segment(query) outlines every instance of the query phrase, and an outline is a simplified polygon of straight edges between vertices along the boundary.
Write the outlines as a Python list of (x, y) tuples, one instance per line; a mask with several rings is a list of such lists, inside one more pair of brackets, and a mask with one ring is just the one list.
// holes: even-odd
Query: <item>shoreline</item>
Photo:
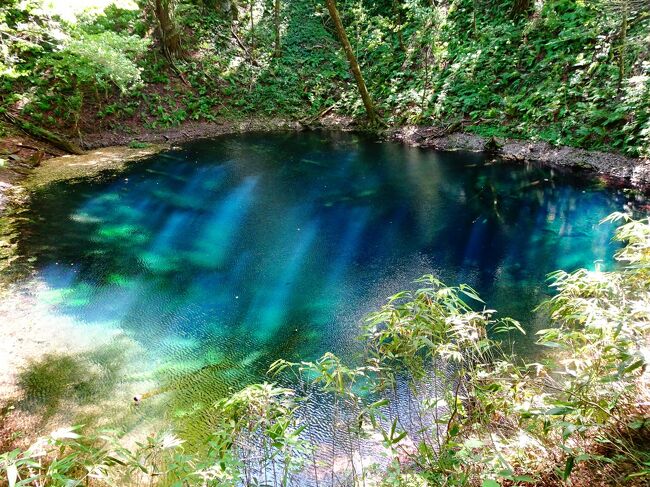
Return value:
[(466, 132), (445, 133), (444, 129), (433, 127), (403, 126), (388, 131), (388, 139), (419, 148), (446, 151), (464, 151), (489, 153), (502, 160), (516, 162), (536, 162), (547, 166), (568, 168), (590, 172), (592, 176), (599, 176), (605, 179), (607, 185), (617, 187), (626, 187), (650, 194), (650, 158), (634, 158), (611, 152), (594, 151), (566, 146), (555, 146), (547, 142), (540, 141), (506, 138), (488, 138)]
[[(495, 137), (485, 137), (461, 130), (449, 131), (443, 127), (404, 125), (373, 132), (382, 139), (424, 149), (447, 151), (486, 152), (505, 161), (520, 162), (534, 162), (553, 167), (571, 168), (592, 173), (592, 176), (603, 178), (608, 186), (625, 187), (650, 194), (650, 158), (636, 158), (613, 152), (596, 151), (567, 146), (556, 146), (544, 141)], [(280, 131), (331, 130), (364, 132), (364, 128), (348, 117), (329, 115), (316, 121), (306, 122), (274, 118), (216, 122), (189, 122), (178, 127), (155, 131), (147, 130), (130, 134), (118, 132), (104, 132), (85, 136), (83, 147), (91, 150), (111, 146), (124, 146), (134, 141), (156, 144), (181, 143), (235, 133)]]
[[(608, 186), (625, 187), (650, 194), (650, 158), (636, 158), (613, 152), (596, 151), (567, 146), (557, 146), (538, 140), (480, 136), (463, 130), (450, 130), (437, 126), (404, 125), (371, 132), (382, 139), (424, 149), (447, 151), (485, 152), (505, 161), (520, 162), (534, 162), (553, 167), (573, 168), (602, 178)], [(226, 120), (215, 122), (188, 122), (177, 127), (155, 130), (141, 128), (132, 132), (118, 131), (104, 131), (85, 135), (81, 145), (87, 152), (80, 157), (89, 157), (99, 149), (130, 151), (139, 150), (149, 155), (167, 148), (173, 144), (237, 133), (283, 131), (328, 130), (365, 132), (364, 127), (355, 123), (352, 118), (330, 114), (318, 120), (302, 121), (277, 118), (253, 118), (241, 120)], [(20, 133), (0, 142), (0, 149), (4, 144), (6, 153), (32, 156), (21, 162), (0, 166), (0, 216), (11, 199), (10, 195), (44, 165), (52, 167), (50, 161), (73, 157)], [(67, 175), (63, 174), (57, 179), (91, 176), (104, 169), (118, 169), (123, 161), (116, 164), (104, 163), (90, 163), (85, 169), (81, 167)], [(128, 160), (138, 159), (142, 155), (130, 156)], [(39, 157), (35, 157), (34, 150), (39, 151)]]

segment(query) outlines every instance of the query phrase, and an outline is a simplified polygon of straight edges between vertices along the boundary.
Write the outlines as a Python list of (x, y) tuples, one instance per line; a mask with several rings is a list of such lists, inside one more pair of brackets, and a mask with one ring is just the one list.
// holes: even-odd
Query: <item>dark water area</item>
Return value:
[(56, 312), (68, 315), (81, 323), (117, 325), (147, 350), (160, 380), (173, 381), (173, 407), (190, 408), (233, 388), (262, 380), (269, 364), (276, 359), (314, 359), (329, 350), (350, 360), (361, 347), (356, 338), (360, 319), (394, 293), (412, 286), (412, 280), (430, 272), (452, 286), (464, 282), (476, 288), (490, 308), (521, 321), (529, 335), (517, 340), (516, 350), (530, 355), (535, 331), (547, 325), (545, 314), (531, 311), (550, 294), (545, 275), (557, 269), (593, 268), (597, 260), (608, 270), (618, 244), (612, 243), (613, 225), (598, 222), (610, 213), (623, 210), (629, 199), (623, 192), (607, 189), (585, 176), (536, 166), (491, 162), (481, 154), (432, 152), (343, 133), (312, 132), (238, 135), (198, 141), (129, 166), (125, 171), (90, 180), (52, 184), (35, 195), (30, 207), (31, 222), (24, 224), (20, 245), (21, 253), (32, 258), (41, 278), (49, 285)]

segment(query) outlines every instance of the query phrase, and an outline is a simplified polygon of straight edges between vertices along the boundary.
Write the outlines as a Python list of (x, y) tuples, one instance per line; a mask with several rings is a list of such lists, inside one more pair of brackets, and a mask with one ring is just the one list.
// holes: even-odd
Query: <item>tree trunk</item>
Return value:
[(231, 14), (231, 20), (238, 20), (239, 16), (239, 12), (238, 5), (236, 0), (233, 0), (231, 4), (230, 10)]
[(623, 7), (622, 18), (620, 32), (620, 36), (618, 76), (618, 91), (620, 92), (622, 88), (625, 74), (625, 67), (626, 47), (627, 41), (628, 19), (628, 14), (629, 10), (628, 5), (628, 1), (623, 1)]
[(280, 25), (281, 21), (280, 16), (281, 4), (281, 0), (274, 0), (274, 16), (275, 44), (274, 55), (276, 58), (281, 56), (281, 48)]
[(256, 44), (255, 32), (254, 13), (254, 0), (250, 0), (249, 7), (250, 5), (250, 21), (251, 43), (251, 48), (250, 50), (253, 63), (255, 64), (256, 60), (255, 54)]
[(154, 0), (154, 11), (158, 24), (158, 30), (164, 54), (172, 63), (174, 59), (182, 58), (183, 54), (180, 34), (172, 17), (172, 0)]
[(354, 76), (369, 120), (371, 124), (375, 124), (378, 120), (374, 105), (366, 86), (358, 63), (351, 46), (342, 23), (334, 0), (325, 0), (330, 16), (334, 22), (339, 40), (344, 50), (352, 72)]
[(394, 15), (396, 19), (397, 34), (400, 50), (404, 53), (406, 53), (406, 50), (404, 42), (403, 34), (402, 29), (403, 31), (403, 14), (399, 1), (393, 1), (393, 7)]
[(50, 143), (55, 147), (68, 153), (77, 154), (83, 154), (84, 152), (80, 147), (58, 134), (51, 132), (17, 116), (5, 112), (0, 114), (8, 122), (34, 138)]
[(478, 5), (477, 7), (477, 0), (473, 0), (472, 18), (473, 32), (473, 38), (476, 39), (477, 37), (477, 20), (476, 18)]
[(528, 15), (532, 7), (532, 0), (514, 0), (512, 11), (513, 16)]

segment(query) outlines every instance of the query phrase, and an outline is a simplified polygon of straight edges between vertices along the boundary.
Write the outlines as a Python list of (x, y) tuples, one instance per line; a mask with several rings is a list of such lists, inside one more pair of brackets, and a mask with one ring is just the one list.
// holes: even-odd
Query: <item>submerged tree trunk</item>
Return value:
[(339, 40), (344, 50), (352, 72), (354, 76), (369, 120), (371, 124), (375, 124), (378, 120), (374, 105), (366, 86), (360, 68), (349, 41), (342, 23), (334, 0), (325, 0), (330, 15), (335, 25)]
[(281, 4), (281, 0), (274, 0), (274, 32), (275, 36), (274, 57), (280, 57), (281, 53), (281, 46), (280, 25), (281, 21), (280, 16)]
[(154, 0), (154, 11), (158, 26), (159, 35), (165, 57), (172, 62), (176, 59), (183, 57), (183, 53), (180, 34), (172, 17), (173, 0)]

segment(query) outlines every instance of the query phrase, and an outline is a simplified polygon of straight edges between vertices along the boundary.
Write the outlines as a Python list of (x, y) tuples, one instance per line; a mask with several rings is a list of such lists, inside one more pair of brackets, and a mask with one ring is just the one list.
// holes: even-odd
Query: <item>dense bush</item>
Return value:
[(397, 122), (436, 123), (462, 120), (469, 129), (484, 133), (543, 139), (554, 143), (596, 148), (609, 148), (633, 154), (645, 154), (648, 149), (647, 142), (649, 70), (646, 47), (650, 23), (648, 12), (642, 4), (631, 5), (623, 28), (620, 7), (627, 2), (578, 2), (567, 0), (549, 0), (538, 2), (524, 15), (513, 15), (511, 0), (490, 1), (459, 0), (429, 5), (414, 1), (398, 2), (399, 16), (389, 9), (375, 9), (375, 14), (356, 21), (360, 34), (359, 44), (373, 49), (362, 49), (367, 74), (374, 93)]
[(51, 86), (74, 87), (83, 87), (105, 91), (115, 86), (123, 93), (130, 89), (142, 84), (141, 76), (142, 68), (138, 67), (133, 60), (144, 53), (148, 46), (148, 41), (135, 36), (126, 36), (111, 32), (103, 32), (96, 34), (90, 34), (68, 41), (61, 50), (52, 53), (40, 60), (38, 68), (46, 77), (43, 81)]
[[(44, 125), (73, 122), (77, 131), (85, 100), (93, 110), (116, 92), (126, 93), (142, 85), (141, 73), (143, 69), (137, 63), (149, 46), (150, 41), (134, 35), (101, 29), (114, 26), (101, 20), (106, 16), (92, 17), (99, 22), (71, 23), (50, 14), (39, 3), (35, 2), (12, 3), (0, 9), (0, 32), (1, 46), (4, 58), (0, 73), (0, 98), (3, 110), (14, 110), (31, 116), (35, 121)], [(113, 15), (119, 15), (114, 8)]]

